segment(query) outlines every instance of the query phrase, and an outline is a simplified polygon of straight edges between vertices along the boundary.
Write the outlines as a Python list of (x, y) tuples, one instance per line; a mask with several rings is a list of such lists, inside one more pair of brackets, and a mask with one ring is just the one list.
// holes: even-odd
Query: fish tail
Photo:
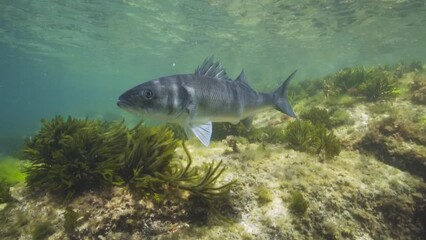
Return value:
[(292, 107), (288, 101), (287, 92), (288, 86), (291, 80), (297, 71), (296, 69), (292, 74), (289, 75), (287, 79), (283, 82), (281, 86), (272, 93), (275, 106), (276, 109), (292, 117), (296, 117), (296, 116), (292, 108)]

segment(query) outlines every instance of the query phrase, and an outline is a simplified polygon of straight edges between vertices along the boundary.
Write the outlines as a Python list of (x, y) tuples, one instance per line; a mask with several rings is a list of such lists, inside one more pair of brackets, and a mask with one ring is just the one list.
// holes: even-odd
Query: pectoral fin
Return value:
[(195, 124), (189, 124), (184, 127), (186, 133), (188, 137), (194, 135), (201, 141), (203, 145), (207, 146), (209, 145), (212, 133), (212, 123), (210, 122), (207, 123), (199, 125)]

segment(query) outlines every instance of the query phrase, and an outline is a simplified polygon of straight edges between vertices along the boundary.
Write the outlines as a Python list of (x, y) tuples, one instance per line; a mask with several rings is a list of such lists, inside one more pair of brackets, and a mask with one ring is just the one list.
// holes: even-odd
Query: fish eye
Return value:
[(149, 89), (145, 89), (147, 90), (144, 90), (142, 94), (144, 98), (148, 99), (152, 99), (153, 95), (153, 92)]

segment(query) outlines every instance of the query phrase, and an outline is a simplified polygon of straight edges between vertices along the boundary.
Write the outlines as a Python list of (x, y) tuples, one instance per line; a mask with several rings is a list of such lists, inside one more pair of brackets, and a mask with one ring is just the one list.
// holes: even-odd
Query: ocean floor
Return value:
[[(64, 204), (56, 201), (48, 194), (34, 197), (22, 183), (11, 187), (10, 191), (14, 201), (0, 205), (0, 235), (2, 239), (97, 239), (318, 239), (423, 239), (426, 234), (426, 192), (425, 173), (426, 163), (425, 128), (413, 129), (411, 123), (420, 123), (426, 114), (426, 105), (413, 104), (407, 97), (398, 97), (394, 100), (371, 103), (355, 103), (348, 106), (338, 106), (346, 112), (351, 121), (332, 129), (343, 145), (340, 154), (332, 159), (322, 159), (318, 155), (295, 150), (284, 143), (251, 142), (244, 138), (231, 136), (221, 141), (214, 141), (207, 149), (195, 140), (191, 140), (186, 143), (192, 156), (194, 165), (215, 161), (223, 161), (226, 170), (218, 181), (224, 183), (235, 180), (226, 203), (219, 205), (219, 215), (194, 213), (197, 208), (172, 200), (157, 202), (144, 199), (135, 199), (125, 188), (117, 187), (103, 191), (89, 191)], [(270, 111), (256, 117), (252, 127), (273, 126), (281, 130), (292, 120), (282, 117), (280, 112)], [(177, 150), (178, 157), (185, 158), (184, 150), (180, 146)], [(309, 101), (295, 106), (296, 110), (305, 108)], [(404, 82), (412, 81), (411, 75), (406, 75)], [(325, 108), (329, 107), (323, 101), (319, 106)]]

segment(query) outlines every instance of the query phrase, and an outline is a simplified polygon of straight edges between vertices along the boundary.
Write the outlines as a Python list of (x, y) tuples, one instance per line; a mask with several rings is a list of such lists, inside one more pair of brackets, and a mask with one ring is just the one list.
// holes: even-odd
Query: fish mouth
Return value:
[(128, 109), (128, 108), (132, 108), (132, 104), (126, 100), (121, 98), (120, 97), (117, 101), (117, 106), (121, 108)]
[(122, 98), (119, 98), (117, 101), (117, 106), (122, 109), (131, 113), (138, 115), (142, 115), (141, 109), (138, 109), (135, 105), (128, 101)]

